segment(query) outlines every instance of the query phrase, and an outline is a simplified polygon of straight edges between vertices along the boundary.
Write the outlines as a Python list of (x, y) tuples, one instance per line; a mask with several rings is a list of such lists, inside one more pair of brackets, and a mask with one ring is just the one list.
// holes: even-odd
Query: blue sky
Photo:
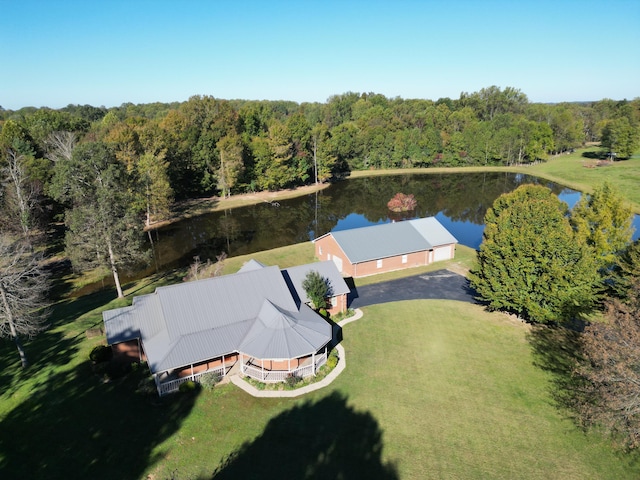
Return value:
[(59, 108), (71, 103), (111, 107), (127, 102), (137, 103), (183, 101), (196, 94), (228, 99), (262, 99), (324, 102), (332, 95), (349, 91), (381, 93), (388, 97), (436, 99), (443, 97), (458, 98), (461, 92), (473, 92), (492, 85), (518, 88), (533, 102), (550, 102), (632, 98), (640, 97), (640, 0), (575, 1), (571, 0), (508, 1), (496, 0), (297, 1), (99, 0), (0, 0), (2, 23), (0, 29), (0, 106), (10, 110), (28, 106)]

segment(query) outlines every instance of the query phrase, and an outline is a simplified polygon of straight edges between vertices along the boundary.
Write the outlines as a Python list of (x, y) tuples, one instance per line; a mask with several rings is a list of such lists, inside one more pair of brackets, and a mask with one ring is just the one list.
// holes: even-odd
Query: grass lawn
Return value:
[(573, 154), (563, 155), (552, 158), (547, 162), (523, 168), (521, 171), (543, 177), (581, 191), (589, 192), (595, 187), (607, 181), (616, 186), (622, 196), (630, 202), (636, 213), (640, 213), (640, 169), (640, 155), (635, 156), (628, 160), (617, 161), (611, 164), (606, 163), (602, 166), (595, 166), (596, 161), (582, 155), (600, 151), (597, 147), (578, 149)]
[(97, 296), (78, 300), (87, 313), (74, 321), (56, 326), (28, 345), (34, 364), (24, 373), (20, 371), (15, 351), (9, 342), (0, 343), (2, 391), (0, 395), (0, 477), (5, 478), (147, 478), (207, 478), (233, 452), (218, 478), (300, 478), (317, 476), (355, 478), (639, 478), (640, 472), (635, 456), (617, 455), (600, 436), (582, 433), (553, 404), (549, 374), (534, 366), (526, 327), (500, 314), (489, 314), (477, 306), (447, 301), (411, 301), (365, 308), (365, 318), (345, 326), (343, 345), (347, 353), (347, 369), (329, 388), (298, 399), (254, 399), (230, 384), (193, 395), (173, 395), (160, 401), (132, 393), (138, 381), (136, 374), (108, 384), (92, 373), (86, 358), (91, 347), (103, 338), (85, 339), (84, 332), (100, 315), (91, 308), (107, 299)]

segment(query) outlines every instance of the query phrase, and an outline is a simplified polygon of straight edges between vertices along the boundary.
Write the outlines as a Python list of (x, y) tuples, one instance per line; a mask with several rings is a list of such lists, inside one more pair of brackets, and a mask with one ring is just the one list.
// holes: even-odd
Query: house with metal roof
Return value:
[(457, 239), (434, 217), (423, 218), (346, 230), (330, 232), (314, 240), (316, 257), (321, 260), (332, 260), (343, 276), (360, 277), (397, 270), (427, 265), (434, 262), (454, 258)]
[[(302, 377), (312, 375), (326, 362), (328, 345), (332, 339), (332, 326), (305, 303), (305, 295), (294, 287), (291, 274), (287, 274), (276, 266), (267, 266), (253, 261), (246, 264), (238, 273), (169, 286), (159, 287), (151, 294), (135, 297), (131, 306), (102, 312), (107, 339), (116, 354), (129, 355), (147, 361), (160, 395), (175, 391), (187, 380), (198, 380), (202, 374), (210, 372), (223, 376), (236, 371), (265, 382), (283, 381), (290, 375)], [(334, 265), (311, 264), (305, 267), (329, 274), (336, 279), (337, 291), (342, 292), (346, 285)], [(295, 268), (293, 278), (298, 278)]]

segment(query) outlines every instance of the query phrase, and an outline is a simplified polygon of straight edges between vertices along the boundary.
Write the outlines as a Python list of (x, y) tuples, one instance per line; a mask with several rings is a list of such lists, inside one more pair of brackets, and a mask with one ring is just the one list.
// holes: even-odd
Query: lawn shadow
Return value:
[(154, 452), (154, 448), (179, 429), (183, 421), (189, 414), (197, 398), (197, 393), (179, 394), (160, 399), (155, 395), (143, 395), (134, 393), (144, 374), (139, 369), (122, 378), (105, 383), (102, 376), (94, 374), (89, 361), (70, 369), (58, 370), (44, 381), (36, 384), (25, 398), (2, 418), (0, 425), (0, 470), (3, 478), (45, 478), (138, 479), (151, 466), (163, 457), (163, 452)]
[(314, 402), (308, 401), (282, 413), (269, 421), (262, 434), (252, 441), (245, 443), (222, 463), (213, 474), (213, 479), (299, 479), (303, 478), (350, 479), (399, 479), (395, 464), (382, 461), (383, 442), (382, 432), (376, 419), (369, 412), (359, 412), (347, 404), (347, 397), (335, 391), (330, 395)]
[(588, 151), (582, 152), (581, 156), (585, 158), (600, 160), (605, 160), (608, 158), (607, 153), (606, 151), (602, 150), (598, 151)]
[(551, 374), (551, 395), (557, 406), (564, 410), (572, 419), (577, 420), (577, 412), (576, 408), (580, 401), (583, 389), (581, 386), (582, 380), (573, 373), (576, 365), (582, 358), (582, 348), (581, 335), (578, 330), (556, 325), (533, 325), (530, 331), (527, 335), (527, 339), (532, 348), (534, 361), (534, 365)]

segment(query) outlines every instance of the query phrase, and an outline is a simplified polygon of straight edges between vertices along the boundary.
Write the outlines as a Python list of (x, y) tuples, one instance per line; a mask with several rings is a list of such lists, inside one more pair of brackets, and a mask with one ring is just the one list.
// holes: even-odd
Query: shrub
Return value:
[(220, 372), (206, 372), (200, 376), (200, 383), (205, 390), (211, 390), (221, 381), (223, 377)]
[(193, 392), (196, 390), (197, 386), (195, 382), (191, 380), (189, 380), (179, 385), (179, 392), (184, 393), (188, 393)]
[(398, 193), (387, 203), (388, 209), (395, 213), (413, 211), (417, 206), (417, 202), (412, 194), (407, 195), (403, 193)]
[(327, 310), (323, 308), (321, 308), (318, 313), (324, 318), (328, 319), (329, 318), (329, 314)]
[(303, 380), (303, 378), (294, 374), (290, 374), (285, 378), (285, 383), (290, 387), (294, 387)]
[(98, 345), (92, 349), (89, 355), (90, 360), (96, 363), (100, 363), (108, 361), (112, 358), (113, 354), (112, 350), (109, 346), (103, 345)]
[(339, 359), (337, 352), (333, 350), (327, 360), (326, 364), (330, 370), (334, 369), (337, 366)]

